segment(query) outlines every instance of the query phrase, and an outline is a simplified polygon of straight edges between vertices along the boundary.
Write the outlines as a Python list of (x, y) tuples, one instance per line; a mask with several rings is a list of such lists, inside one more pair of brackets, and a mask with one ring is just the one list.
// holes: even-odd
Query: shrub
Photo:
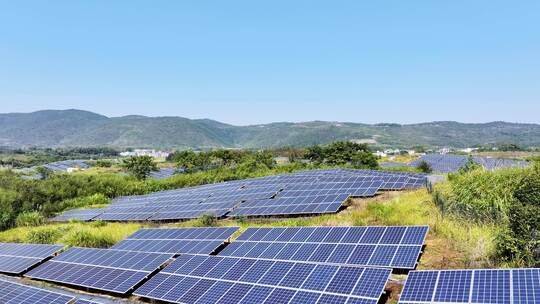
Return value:
[(536, 166), (533, 170), (530, 170), (527, 175), (522, 178), (519, 186), (516, 190), (514, 194), (515, 199), (520, 202), (527, 204), (540, 205), (540, 167)]
[(450, 188), (448, 198), (447, 211), (453, 215), (465, 219), (480, 222), (506, 222), (509, 209), (515, 201), (514, 193), (520, 184), (521, 177), (526, 174), (526, 170), (518, 169), (512, 169), (493, 171), (487, 171), (481, 169), (449, 175), (449, 180)]
[(497, 241), (498, 254), (503, 260), (512, 261), (522, 266), (529, 267), (536, 267), (540, 265), (540, 208), (536, 206), (519, 203), (515, 203), (512, 207), (509, 217), (509, 228), (499, 235)]
[(30, 243), (43, 244), (53, 244), (57, 243), (60, 238), (63, 235), (62, 230), (58, 229), (55, 227), (40, 227), (42, 228), (33, 229), (28, 232), (26, 239), (26, 241)]
[(433, 171), (433, 170), (430, 164), (427, 162), (423, 160), (419, 162), (416, 167), (420, 172), (427, 173), (432, 173)]
[(89, 207), (100, 207), (104, 205), (108, 205), (111, 201), (102, 194), (94, 194), (87, 196), (81, 197), (65, 200), (53, 205), (48, 203), (45, 207), (46, 209), (46, 213), (60, 212), (61, 211), (80, 208)]
[(18, 215), (16, 219), (16, 226), (21, 227), (34, 227), (42, 225), (45, 221), (44, 217), (38, 212), (33, 211), (35, 212), (25, 212)]
[(197, 221), (194, 225), (196, 227), (206, 227), (215, 226), (217, 222), (217, 220), (215, 216), (210, 214), (203, 214)]
[(107, 233), (104, 233), (98, 230), (89, 229), (81, 227), (70, 232), (64, 239), (65, 245), (82, 247), (101, 248), (106, 248), (110, 247), (114, 245), (115, 241), (111, 235)]

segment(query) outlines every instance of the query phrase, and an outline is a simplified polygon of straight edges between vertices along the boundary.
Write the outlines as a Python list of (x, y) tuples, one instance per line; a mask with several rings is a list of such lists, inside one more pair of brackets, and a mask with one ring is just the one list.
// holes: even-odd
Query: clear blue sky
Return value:
[(210, 118), (234, 124), (248, 124), (283, 121), (331, 120), (361, 122), (393, 122), (406, 123), (439, 120), (478, 122), (497, 120), (540, 123), (540, 1), (401, 1), (289, 1), (198, 1), (3, 1), (0, 5), (0, 112), (25, 112), (42, 109), (78, 108), (113, 116), (130, 114), (182, 116), (192, 118)]

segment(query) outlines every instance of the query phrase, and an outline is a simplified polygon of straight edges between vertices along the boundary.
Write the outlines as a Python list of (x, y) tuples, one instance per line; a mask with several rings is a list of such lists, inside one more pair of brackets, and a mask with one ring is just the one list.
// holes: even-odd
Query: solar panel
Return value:
[(127, 293), (170, 259), (172, 258), (173, 254), (162, 254), (135, 252), (107, 249), (73, 248), (50, 260), (28, 272), (25, 276), (36, 279), (66, 284), (99, 290), (123, 294)]
[(0, 280), (0, 303), (11, 304), (63, 304), (72, 303), (76, 298), (69, 296), (43, 289), (33, 287), (1, 279)]
[(104, 209), (98, 208), (94, 209), (78, 209), (66, 211), (62, 213), (51, 219), (51, 221), (63, 222), (71, 220), (74, 220), (89, 221), (102, 214)]
[(163, 207), (143, 206), (142, 207), (138, 207), (116, 208), (112, 207), (103, 209), (103, 213), (95, 217), (93, 220), (112, 221), (145, 221), (153, 215), (157, 213)]
[(193, 255), (183, 255), (135, 291), (135, 295), (150, 299), (178, 303), (265, 303), (269, 304), (280, 303), (377, 303), (383, 292), (386, 283), (391, 273), (390, 269), (367, 268), (338, 265), (330, 265), (226, 257)]
[(178, 254), (182, 253), (201, 254), (209, 254), (213, 252), (221, 246), (240, 228), (238, 227), (208, 227), (206, 228), (185, 228), (163, 229), (141, 229), (122, 241), (113, 246), (112, 249), (146, 252), (165, 253)]
[(12, 274), (20, 274), (24, 272), (60, 251), (64, 248), (64, 246), (37, 244), (27, 244), (5, 243), (0, 243), (0, 272)]
[(228, 215), (231, 216), (247, 216), (270, 215), (281, 215), (304, 214), (313, 214), (334, 213), (338, 211), (344, 203), (348, 200), (349, 196), (348, 194), (340, 194), (338, 195), (327, 195), (296, 197), (288, 197), (272, 199), (252, 201), (243, 203)]
[(415, 269), (428, 230), (428, 226), (372, 226), (370, 227), (303, 227), (281, 228), (249, 228), (241, 235), (218, 254), (222, 256), (233, 256), (249, 258), (291, 261), (301, 261), (319, 263), (355, 265), (403, 269)]
[(429, 303), (538, 303), (540, 299), (540, 269), (534, 268), (527, 269), (488, 269), (470, 270), (416, 271), (410, 272), (400, 298), (400, 303), (416, 303), (420, 304)]
[(167, 178), (172, 176), (178, 173), (178, 172), (176, 168), (161, 168), (157, 171), (154, 171), (150, 173), (149, 177), (151, 178), (158, 179), (158, 180)]
[(83, 220), (126, 221), (163, 221), (186, 220), (208, 215), (216, 218), (242, 216), (306, 215), (338, 212), (348, 197), (372, 197), (382, 190), (416, 189), (425, 185), (426, 175), (417, 173), (370, 170), (340, 169), (325, 169), (298, 172), (294, 173), (190, 187), (135, 196), (114, 199), (110, 206), (94, 211), (102, 214), (68, 213), (58, 216), (56, 220), (65, 220), (76, 218)]

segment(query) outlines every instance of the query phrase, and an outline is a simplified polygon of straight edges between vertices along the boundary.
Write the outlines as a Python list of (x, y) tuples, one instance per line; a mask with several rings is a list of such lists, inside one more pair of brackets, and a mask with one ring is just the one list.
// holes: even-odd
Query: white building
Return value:
[(161, 151), (157, 151), (153, 149), (136, 149), (132, 151), (129, 151), (121, 152), (120, 155), (125, 157), (138, 156), (150, 156), (156, 158), (165, 158), (169, 156), (170, 154), (169, 152)]

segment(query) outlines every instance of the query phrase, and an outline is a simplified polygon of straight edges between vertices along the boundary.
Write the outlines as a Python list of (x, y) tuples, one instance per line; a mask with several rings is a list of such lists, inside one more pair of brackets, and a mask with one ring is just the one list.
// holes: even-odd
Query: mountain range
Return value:
[(0, 114), (0, 146), (17, 147), (76, 147), (106, 146), (122, 148), (135, 147), (194, 149), (221, 148), (259, 148), (293, 146), (304, 146), (327, 143), (338, 140), (349, 140), (374, 144), (383, 147), (408, 147), (418, 145), (433, 147), (468, 147), (479, 145), (511, 143), (525, 147), (540, 146), (540, 125), (502, 122), (495, 122), (474, 124), (449, 121), (432, 122), (413, 124), (369, 124), (342, 122), (315, 121), (298, 123), (280, 122), (267, 124), (244, 126), (235, 126), (208, 119), (191, 119), (180, 117), (156, 117), (138, 116), (108, 117), (83, 110), (44, 110), (30, 113), (12, 113)]

